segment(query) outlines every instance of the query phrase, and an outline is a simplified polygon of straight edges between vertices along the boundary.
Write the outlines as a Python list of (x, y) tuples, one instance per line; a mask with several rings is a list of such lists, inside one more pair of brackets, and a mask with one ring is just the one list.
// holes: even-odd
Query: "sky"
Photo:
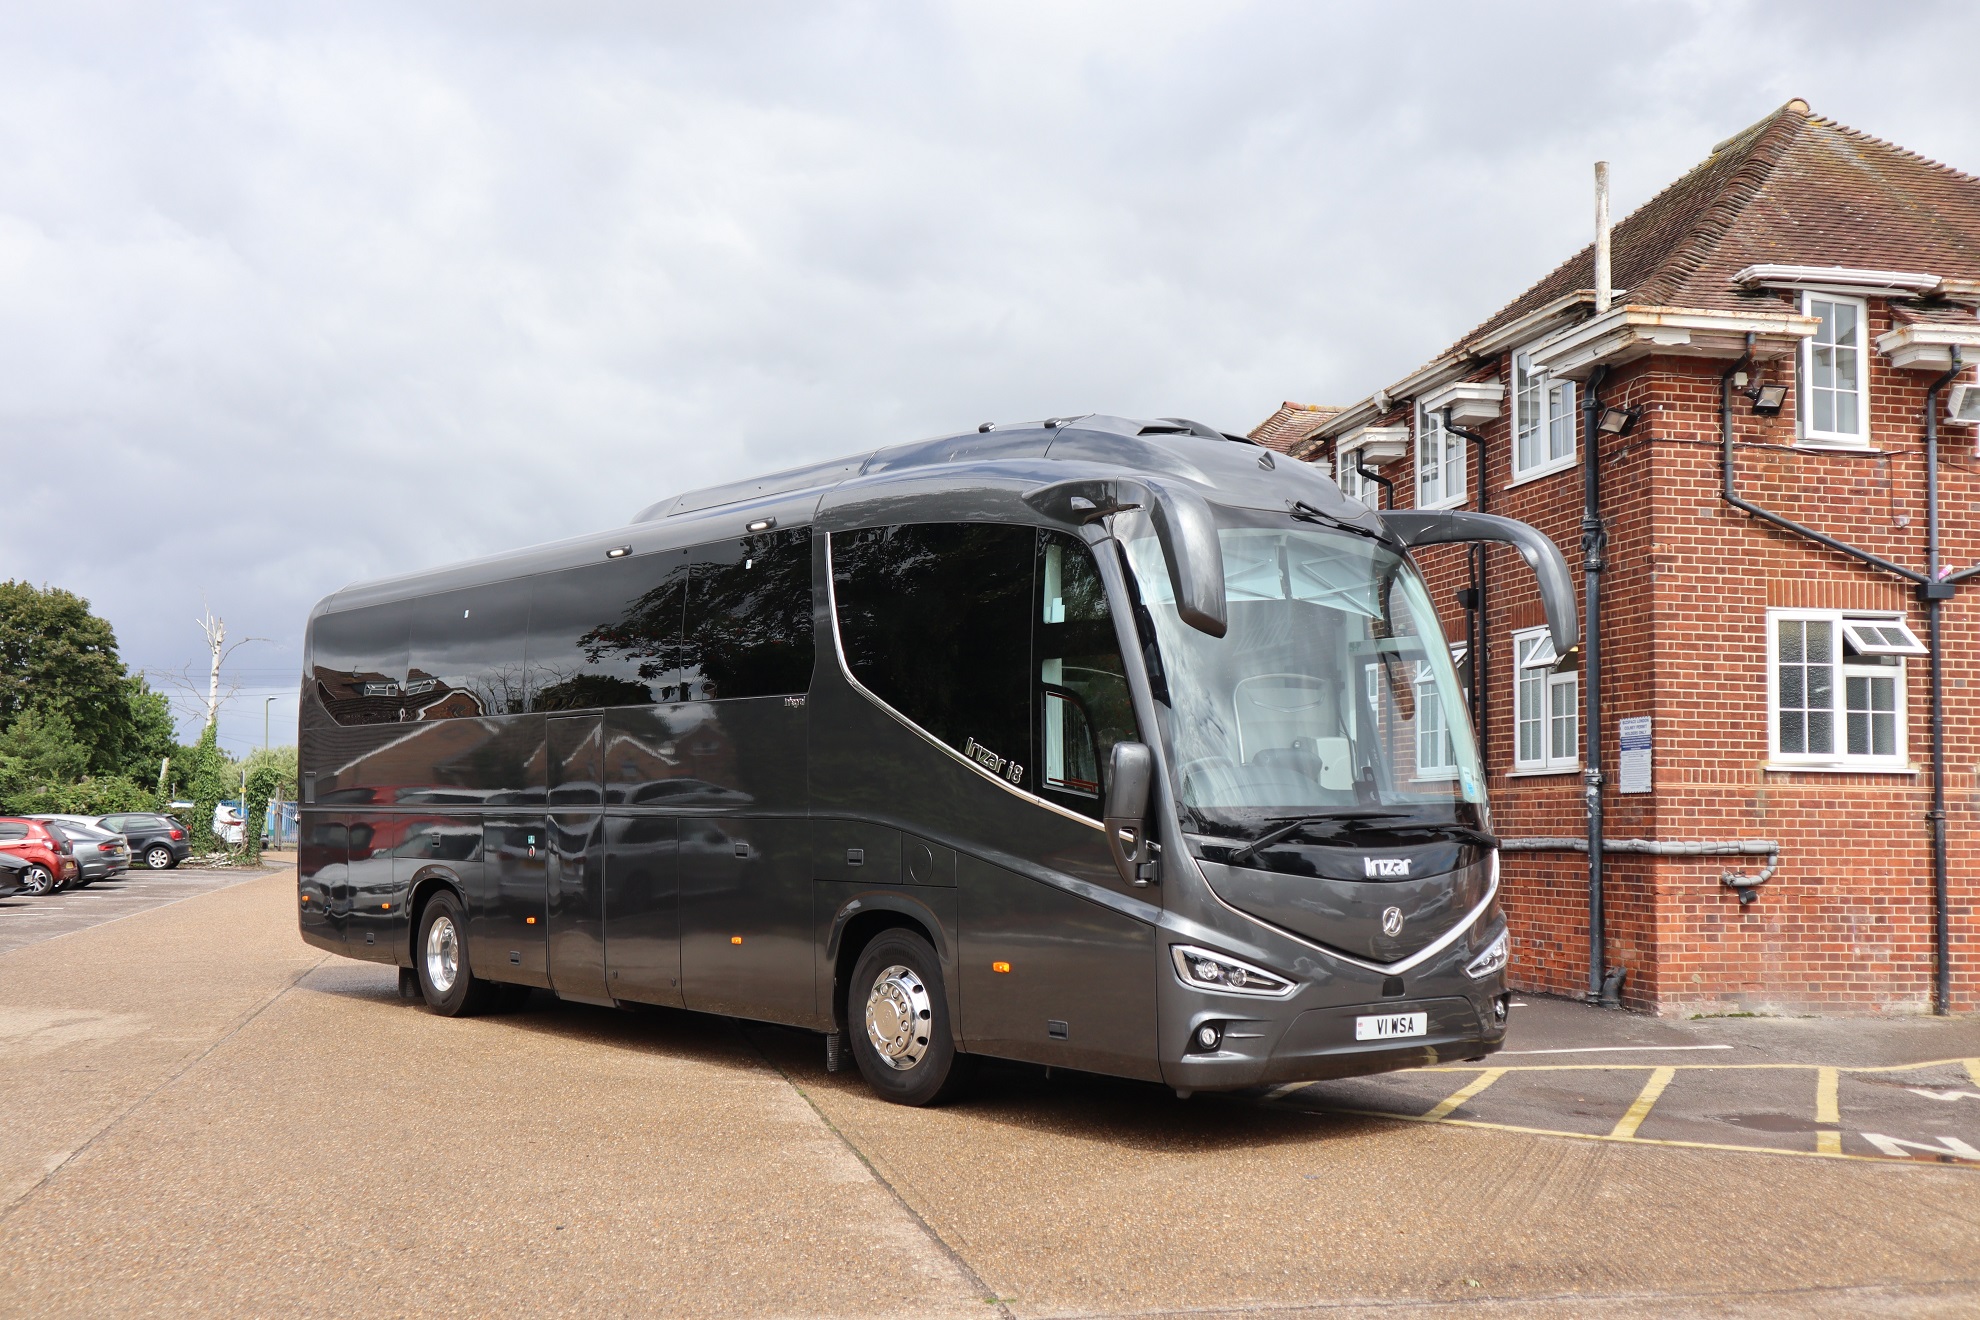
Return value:
[[(115, 626), (124, 659), (163, 687), (188, 670), (204, 688), (203, 608), (248, 642), (230, 656), (220, 738), (230, 751), (293, 741), (304, 622), (313, 602), (344, 584), (622, 524), (639, 508), (678, 491), (997, 421), (1089, 412), (1194, 418), (1247, 431), (1284, 400), (1349, 404), (1426, 361), (1589, 240), (1594, 160), (1610, 160), (1618, 217), (1786, 100), (1963, 169), (1980, 173), (1980, 94), (1969, 76), (1935, 71), (1929, 52), (1975, 48), (1980, 6), (1793, 3), (1442, 4), (942, 3), (370, 2), (164, 5), (67, 0), (0, 7), (0, 455), (7, 478), (0, 575), (75, 590)], [(182, 736), (197, 733), (198, 704), (178, 700)]]

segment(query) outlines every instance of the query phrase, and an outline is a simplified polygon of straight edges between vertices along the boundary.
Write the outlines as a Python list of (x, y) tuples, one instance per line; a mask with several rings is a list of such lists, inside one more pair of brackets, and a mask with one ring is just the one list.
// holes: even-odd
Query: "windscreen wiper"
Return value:
[(1301, 500), (1289, 501), (1289, 514), (1297, 520), (1318, 523), (1370, 539), (1379, 541), (1384, 539), (1375, 532), (1328, 514)]
[(1408, 814), (1399, 812), (1353, 812), (1339, 815), (1305, 817), (1287, 823), (1237, 848), (1226, 857), (1226, 863), (1234, 862), (1256, 851), (1281, 841), (1310, 826), (1341, 822), (1388, 818), (1392, 819)]

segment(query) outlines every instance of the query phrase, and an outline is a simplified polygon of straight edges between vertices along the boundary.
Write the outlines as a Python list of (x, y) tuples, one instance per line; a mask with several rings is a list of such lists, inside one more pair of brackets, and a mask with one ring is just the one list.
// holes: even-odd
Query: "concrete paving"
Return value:
[[(1182, 1101), (1158, 1087), (996, 1064), (969, 1100), (940, 1110), (909, 1111), (873, 1100), (855, 1074), (826, 1074), (817, 1036), (675, 1012), (622, 1013), (535, 998), (518, 1014), (450, 1022), (398, 1001), (392, 969), (321, 956), (294, 935), (292, 881), (277, 874), (0, 953), (0, 1102), (12, 1119), (0, 1153), (0, 1314), (492, 1313), (1081, 1316), (1179, 1313), (1355, 1316), (1970, 1315), (1980, 1304), (1980, 1164), (1957, 1153), (1980, 1090), (1962, 1063), (1914, 1074), (1847, 1071), (1976, 1055), (1976, 1023), (1658, 1022), (1531, 1000), (1516, 1013), (1510, 1051), (1471, 1068)], [(1723, 1120), (1769, 1114), (1794, 1118), (1792, 1131)], [(1911, 1140), (1889, 1159), (1865, 1135)], [(1696, 1129), (1730, 1138), (1687, 1145)], [(1672, 1072), (1645, 1106), (1650, 1078)]]
[(41, 895), (18, 894), (0, 900), (0, 953), (174, 902), (191, 895), (261, 877), (278, 868), (230, 869), (205, 869), (183, 866), (165, 871), (135, 870), (76, 889)]

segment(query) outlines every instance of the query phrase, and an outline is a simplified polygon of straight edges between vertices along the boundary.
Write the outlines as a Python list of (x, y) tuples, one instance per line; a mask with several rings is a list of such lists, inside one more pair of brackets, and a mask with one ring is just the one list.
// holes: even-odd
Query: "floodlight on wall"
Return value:
[(1598, 421), (1598, 429), (1601, 434), (1608, 436), (1627, 436), (1643, 413), (1640, 407), (1622, 407), (1610, 406), (1604, 408)]
[(1948, 398), (1947, 419), (1951, 423), (1970, 424), (1980, 424), (1980, 383), (1962, 382), (1951, 387)]
[(1758, 416), (1777, 416), (1783, 409), (1789, 387), (1781, 384), (1756, 384), (1743, 391), (1752, 403), (1752, 411)]

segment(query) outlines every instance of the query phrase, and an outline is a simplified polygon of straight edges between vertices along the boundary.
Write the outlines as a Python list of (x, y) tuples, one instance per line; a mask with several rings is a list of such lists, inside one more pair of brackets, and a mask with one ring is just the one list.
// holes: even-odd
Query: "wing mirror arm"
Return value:
[(1462, 510), (1384, 510), (1380, 517), (1391, 532), (1410, 549), (1428, 545), (1486, 541), (1508, 543), (1516, 549), (1536, 577), (1551, 637), (1558, 652), (1564, 655), (1579, 643), (1580, 632), (1573, 580), (1560, 548), (1536, 527), (1510, 518)]
[(1154, 846), (1148, 838), (1148, 815), (1152, 786), (1153, 758), (1151, 749), (1144, 743), (1122, 741), (1112, 747), (1103, 821), (1110, 855), (1125, 882), (1138, 887), (1157, 883), (1158, 877)]
[(1215, 517), (1208, 503), (1191, 486), (1153, 478), (1111, 479), (1077, 478), (1027, 490), (1022, 496), (1025, 502), (1046, 515), (1071, 522), (1087, 523), (1127, 509), (1145, 508), (1162, 551), (1179, 615), (1186, 624), (1213, 637), (1222, 637), (1228, 632), (1228, 611), (1222, 555)]

